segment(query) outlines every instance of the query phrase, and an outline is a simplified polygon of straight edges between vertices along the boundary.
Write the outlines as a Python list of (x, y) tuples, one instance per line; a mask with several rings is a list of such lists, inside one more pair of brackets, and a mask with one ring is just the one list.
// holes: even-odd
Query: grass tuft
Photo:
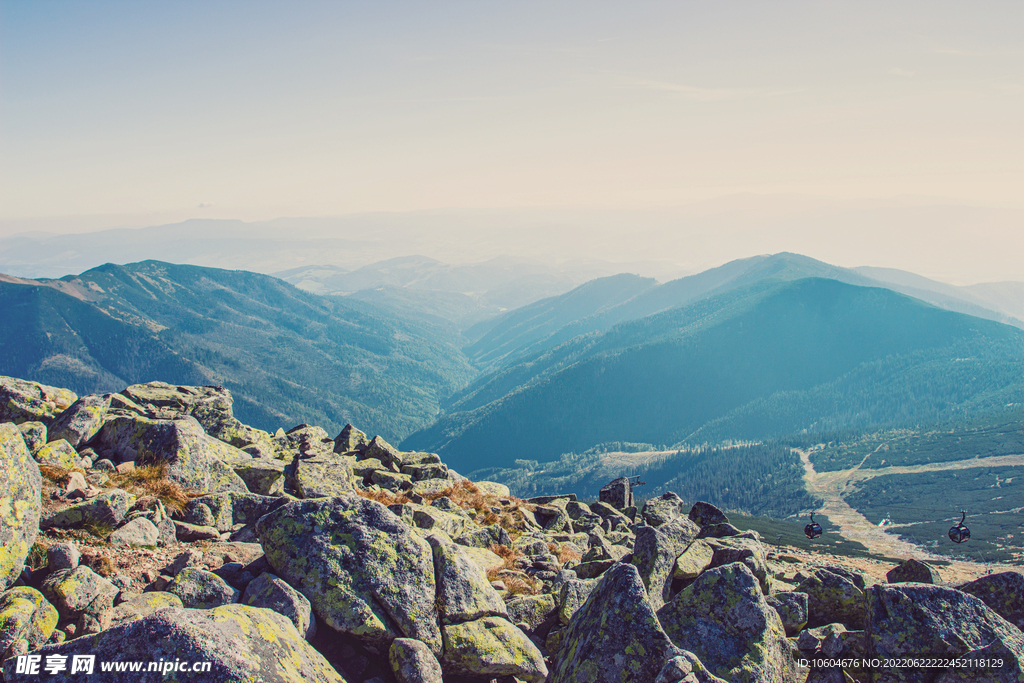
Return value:
[(356, 489), (356, 494), (366, 499), (373, 500), (386, 506), (397, 504), (403, 504), (410, 503), (411, 499), (407, 497), (404, 493), (395, 493), (384, 490), (368, 490)]
[(191, 499), (204, 495), (203, 492), (185, 487), (167, 478), (167, 466), (163, 463), (139, 467), (125, 472), (112, 474), (109, 481), (110, 485), (118, 487), (138, 496), (151, 495), (159, 499), (170, 514), (180, 514)]

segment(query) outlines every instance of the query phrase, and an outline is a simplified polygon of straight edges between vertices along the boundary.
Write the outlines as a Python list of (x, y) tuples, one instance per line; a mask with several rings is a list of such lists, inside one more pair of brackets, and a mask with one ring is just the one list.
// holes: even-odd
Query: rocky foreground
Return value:
[[(233, 417), (231, 395), (221, 387), (178, 387), (160, 383), (131, 386), (118, 394), (86, 396), (13, 378), (0, 378), (0, 652), (4, 680), (205, 681), (341, 681), (375, 683), (589, 682), (644, 683), (883, 681), (1024, 681), (1024, 575), (1013, 571), (987, 576), (956, 588), (944, 585), (933, 567), (910, 560), (891, 569), (885, 583), (837, 564), (806, 564), (768, 550), (755, 532), (737, 530), (720, 510), (707, 503), (688, 504), (669, 493), (634, 507), (628, 480), (613, 481), (589, 506), (570, 495), (519, 501), (501, 484), (467, 481), (429, 453), (398, 452), (379, 436), (371, 438), (349, 425), (335, 438), (308, 424), (272, 434), (243, 425)], [(157, 670), (115, 671), (110, 663), (158, 663)], [(74, 670), (81, 655), (95, 655), (94, 671)], [(184, 668), (181, 663), (208, 662), (201, 674)], [(810, 669), (801, 660), (832, 660)]]

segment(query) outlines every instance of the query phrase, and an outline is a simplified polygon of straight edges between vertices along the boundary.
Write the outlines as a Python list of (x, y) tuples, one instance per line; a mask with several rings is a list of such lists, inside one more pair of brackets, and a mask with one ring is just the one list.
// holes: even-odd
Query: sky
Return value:
[[(683, 211), (725, 198), (758, 196), (804, 208), (808, 201), (865, 208), (888, 202), (998, 212), (996, 223), (960, 222), (935, 260), (912, 265), (931, 274), (979, 282), (991, 273), (984, 254), (1024, 249), (1024, 3), (813, 1), (585, 1), (287, 2), (208, 0), (189, 2), (3, 0), (0, 4), (0, 237), (28, 230), (71, 232), (168, 223), (189, 218), (271, 219), (278, 217), (478, 209), (543, 209), (628, 212)], [(842, 223), (816, 228), (816, 256), (838, 260), (856, 228)], [(772, 251), (775, 218), (761, 227), (756, 249)], [(998, 277), (1024, 280), (1024, 267), (1000, 262)], [(948, 263), (964, 257), (963, 242), (971, 242), (971, 263), (954, 274)], [(899, 266), (901, 261), (881, 252), (871, 265)], [(804, 241), (786, 238), (778, 248), (800, 251)], [(906, 230), (927, 231), (927, 223), (906, 223)]]

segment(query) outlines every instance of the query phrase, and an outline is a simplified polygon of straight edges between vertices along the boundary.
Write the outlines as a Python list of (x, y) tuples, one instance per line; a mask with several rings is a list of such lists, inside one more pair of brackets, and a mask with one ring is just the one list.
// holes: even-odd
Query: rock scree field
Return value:
[(400, 450), (347, 424), (336, 436), (307, 423), (272, 433), (245, 425), (234, 417), (232, 394), (222, 387), (137, 383), (117, 393), (87, 395), (10, 377), (0, 377), (0, 657), (3, 681), (347, 681), (351, 683), (758, 683), (1024, 681), (1024, 574), (908, 558), (856, 560), (765, 543), (757, 531), (739, 529), (719, 507), (667, 492), (637, 505), (628, 478), (613, 480), (588, 504), (571, 492), (522, 500), (500, 483), (466, 480), (432, 453)]

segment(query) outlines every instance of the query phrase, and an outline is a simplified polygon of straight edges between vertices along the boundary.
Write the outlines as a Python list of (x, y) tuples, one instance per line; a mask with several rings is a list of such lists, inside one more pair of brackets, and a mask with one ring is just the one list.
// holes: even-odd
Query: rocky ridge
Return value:
[[(572, 494), (520, 500), (500, 483), (467, 481), (431, 453), (404, 452), (349, 425), (333, 438), (320, 427), (301, 425), (272, 434), (246, 426), (233, 417), (231, 393), (214, 386), (134, 385), (117, 394), (77, 396), (70, 391), (0, 376), (0, 659), (5, 682), (37, 680), (25, 664), (63, 663), (47, 680), (77, 680), (69, 665), (76, 655), (95, 655), (98, 662), (209, 662), (202, 676), (185, 671), (97, 672), (97, 681), (347, 681), (351, 683), (624, 682), (635, 683), (1024, 680), (1024, 574), (1006, 571), (953, 588), (933, 567), (911, 560), (891, 569), (887, 580), (830, 563), (802, 563), (765, 545), (756, 532), (737, 530), (722, 511), (705, 502), (687, 503), (671, 492), (636, 506), (627, 479), (613, 481), (589, 505)], [(869, 667), (865, 660), (928, 656), (947, 659), (946, 668)], [(1000, 669), (982, 671), (964, 666), (978, 658), (1003, 660)], [(846, 664), (810, 670), (804, 663), (815, 656)]]

